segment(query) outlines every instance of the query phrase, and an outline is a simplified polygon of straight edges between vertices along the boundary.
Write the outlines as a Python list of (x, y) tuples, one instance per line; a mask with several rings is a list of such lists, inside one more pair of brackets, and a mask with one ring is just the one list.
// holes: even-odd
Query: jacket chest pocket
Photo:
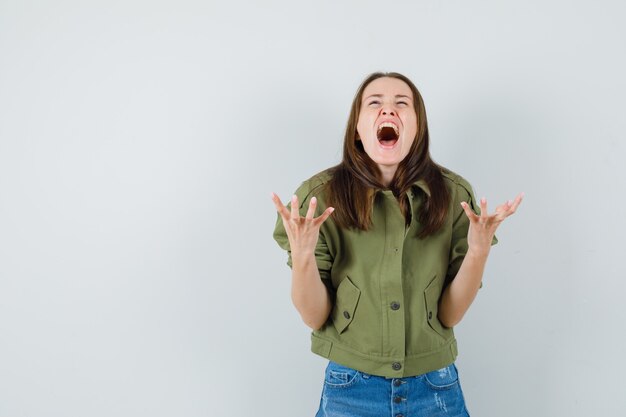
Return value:
[(426, 319), (430, 327), (437, 333), (444, 338), (447, 339), (451, 336), (451, 329), (443, 326), (438, 318), (438, 304), (441, 293), (441, 289), (437, 284), (437, 276), (435, 276), (424, 291), (426, 310)]
[(347, 275), (341, 282), (337, 288), (335, 303), (331, 312), (332, 321), (338, 333), (341, 334), (353, 320), (355, 312), (360, 296), (361, 291), (351, 281)]

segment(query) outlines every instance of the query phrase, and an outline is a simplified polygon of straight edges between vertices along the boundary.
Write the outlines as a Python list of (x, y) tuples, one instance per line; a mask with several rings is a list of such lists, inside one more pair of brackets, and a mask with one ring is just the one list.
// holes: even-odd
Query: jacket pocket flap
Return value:
[(332, 317), (333, 323), (338, 333), (342, 333), (351, 322), (353, 320), (355, 311), (359, 300), (361, 291), (351, 281), (347, 275), (341, 282), (337, 288), (335, 302), (331, 315)]
[(449, 333), (440, 322), (438, 318), (438, 304), (441, 293), (441, 288), (437, 283), (437, 276), (434, 277), (424, 291), (426, 310), (426, 319), (431, 328), (440, 335), (445, 338), (449, 338)]
[(426, 288), (424, 291), (426, 304), (429, 310), (432, 309), (436, 309), (436, 305), (438, 301), (440, 293), (440, 289), (438, 287), (436, 283), (436, 277), (434, 277), (430, 284)]

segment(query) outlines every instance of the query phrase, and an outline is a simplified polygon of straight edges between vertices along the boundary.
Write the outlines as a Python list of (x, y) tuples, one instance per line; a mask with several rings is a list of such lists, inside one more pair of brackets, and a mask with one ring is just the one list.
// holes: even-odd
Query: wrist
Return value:
[(302, 264), (310, 261), (315, 259), (315, 255), (314, 251), (303, 250), (299, 250), (297, 251), (292, 251), (291, 254), (292, 262), (299, 264)]
[(471, 258), (478, 260), (486, 260), (489, 254), (490, 248), (483, 249), (479, 249), (469, 248), (465, 256)]

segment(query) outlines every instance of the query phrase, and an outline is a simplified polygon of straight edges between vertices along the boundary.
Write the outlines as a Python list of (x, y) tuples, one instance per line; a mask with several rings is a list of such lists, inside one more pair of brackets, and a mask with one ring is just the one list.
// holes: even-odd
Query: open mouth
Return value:
[(377, 137), (379, 142), (382, 146), (386, 148), (390, 148), (395, 145), (399, 138), (399, 134), (398, 129), (394, 124), (390, 123), (382, 123), (379, 127), (377, 133)]

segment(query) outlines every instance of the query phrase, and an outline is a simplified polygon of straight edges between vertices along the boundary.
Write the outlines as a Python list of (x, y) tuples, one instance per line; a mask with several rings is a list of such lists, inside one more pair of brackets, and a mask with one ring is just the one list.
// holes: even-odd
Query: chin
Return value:
[(401, 161), (401, 160), (396, 158), (392, 160), (388, 159), (381, 158), (377, 158), (375, 159), (373, 158), (371, 159), (379, 165), (392, 167), (393, 166), (397, 166)]

